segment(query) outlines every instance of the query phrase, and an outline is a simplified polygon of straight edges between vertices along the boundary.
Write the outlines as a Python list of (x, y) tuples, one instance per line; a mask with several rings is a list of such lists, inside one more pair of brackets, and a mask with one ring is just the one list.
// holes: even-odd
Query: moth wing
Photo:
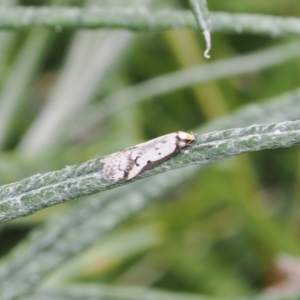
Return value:
[(150, 163), (152, 163), (156, 161), (160, 161), (165, 158), (167, 158), (175, 152), (177, 147), (176, 143), (159, 143), (154, 146), (156, 147), (151, 148), (144, 153), (138, 160), (139, 164), (144, 166)]
[(179, 131), (155, 139), (126, 149), (110, 155), (102, 160), (104, 164), (103, 171), (104, 177), (113, 181), (121, 181), (131, 179), (140, 173), (150, 169), (174, 156), (189, 143), (195, 140), (194, 135)]
[(173, 154), (178, 152), (176, 142), (175, 140), (169, 141), (166, 139), (159, 139), (161, 140), (156, 139), (147, 145), (143, 145), (143, 149), (140, 148), (140, 151), (135, 154), (132, 158), (134, 159), (135, 163), (130, 171), (128, 175), (128, 180), (134, 177), (143, 171), (147, 170), (153, 167), (159, 163), (164, 161), (170, 158)]
[(107, 179), (115, 181), (123, 180), (125, 175), (125, 171), (128, 167), (129, 159), (131, 153), (131, 149), (129, 152), (129, 149), (125, 149), (125, 150), (109, 155), (103, 159), (101, 160), (104, 164), (104, 175)]

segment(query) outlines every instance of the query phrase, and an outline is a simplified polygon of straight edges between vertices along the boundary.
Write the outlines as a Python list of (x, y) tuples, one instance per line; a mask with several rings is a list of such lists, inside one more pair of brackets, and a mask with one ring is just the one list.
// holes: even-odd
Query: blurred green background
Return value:
[[(224, 60), (293, 41), (296, 37), (276, 37), (241, 34), (212, 33), (211, 60), (203, 59), (205, 45), (201, 31), (173, 30), (156, 33), (100, 30), (64, 30), (56, 27), (56, 30), (37, 29), (0, 32), (0, 184), (7, 184), (38, 173), (56, 170), (68, 165), (83, 162), (91, 158), (101, 156), (155, 137), (178, 130), (189, 131), (252, 103), (260, 104), (268, 99), (296, 89), (300, 81), (300, 60), (296, 59), (262, 70), (232, 77), (220, 79), (165, 93), (125, 107), (110, 114), (107, 105), (100, 106), (114, 93), (156, 77), (200, 64), (208, 65), (219, 60)], [(283, 253), (296, 256), (300, 254), (299, 224), (300, 208), (299, 201), (300, 153), (298, 147), (286, 149), (269, 150), (233, 158), (214, 165), (166, 193), (155, 196), (152, 205), (110, 233), (79, 255), (72, 257), (48, 278), (49, 282), (102, 283), (117, 285), (152, 287), (176, 292), (187, 292), (210, 296), (231, 297), (263, 293), (267, 287), (279, 281), (276, 266), (278, 255)], [(296, 0), (278, 1), (229, 1), (209, 0), (208, 4), (210, 11), (275, 15), (285, 17), (300, 17), (300, 3)], [(57, 212), (63, 213), (73, 202), (44, 210), (29, 217), (17, 219), (0, 227), (0, 253), (3, 257), (31, 231)], [(136, 1), (2, 1), (2, 5), (70, 5), (79, 6), (96, 5), (108, 7), (147, 7), (157, 9), (189, 9), (188, 1), (170, 0)], [(98, 122), (88, 122), (94, 118), (102, 110), (103, 115)], [(168, 173), (163, 174), (168, 181)]]

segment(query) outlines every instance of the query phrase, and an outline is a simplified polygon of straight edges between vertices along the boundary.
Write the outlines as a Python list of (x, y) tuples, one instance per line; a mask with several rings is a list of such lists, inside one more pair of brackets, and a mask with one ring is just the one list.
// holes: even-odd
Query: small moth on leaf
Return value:
[(100, 161), (104, 163), (102, 174), (104, 178), (107, 180), (116, 182), (129, 180), (141, 173), (152, 168), (176, 155), (195, 140), (195, 135), (180, 131), (162, 136), (144, 143), (142, 143), (107, 156)]

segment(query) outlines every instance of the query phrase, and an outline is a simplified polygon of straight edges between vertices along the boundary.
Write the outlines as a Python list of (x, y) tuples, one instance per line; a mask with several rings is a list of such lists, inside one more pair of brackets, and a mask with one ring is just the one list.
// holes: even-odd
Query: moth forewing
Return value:
[(176, 155), (184, 148), (195, 140), (195, 135), (180, 131), (162, 136), (144, 143), (139, 144), (121, 151), (109, 155), (101, 160), (104, 164), (103, 169), (103, 175), (106, 180), (113, 181), (123, 181), (131, 179), (143, 172), (152, 168)]
[(127, 179), (130, 179), (143, 172), (147, 170), (151, 169), (162, 162), (167, 160), (168, 159), (172, 156), (174, 156), (175, 150), (178, 154), (174, 145), (169, 145), (169, 143), (159, 143), (161, 144), (156, 144), (154, 148), (151, 148), (147, 150), (141, 155), (135, 158), (135, 165), (129, 175)]

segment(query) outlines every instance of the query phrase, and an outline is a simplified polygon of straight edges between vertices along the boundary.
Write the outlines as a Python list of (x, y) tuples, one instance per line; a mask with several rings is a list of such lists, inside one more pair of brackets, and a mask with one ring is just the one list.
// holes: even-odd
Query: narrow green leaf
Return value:
[[(66, 260), (80, 252), (119, 224), (144, 208), (153, 201), (152, 197), (162, 193), (190, 178), (199, 172), (199, 168), (188, 168), (168, 173), (168, 180), (162, 180), (160, 176), (155, 176), (145, 181), (134, 183), (124, 189), (116, 189), (101, 195), (101, 198), (94, 196), (77, 202), (60, 217), (51, 218), (44, 226), (36, 230), (2, 261), (0, 269), (0, 290), (2, 299), (6, 293), (10, 294), (13, 290), (17, 295), (34, 288), (50, 272), (56, 268)], [(255, 122), (273, 120), (281, 121), (286, 118), (299, 116), (299, 98), (288, 93), (285, 97), (259, 105), (250, 105), (242, 109), (232, 117), (224, 118), (219, 122), (212, 122), (212, 128), (229, 127), (239, 124), (249, 125)], [(62, 172), (59, 177), (63, 178), (76, 177), (77, 173)], [(16, 192), (25, 192), (21, 184)], [(42, 186), (42, 182), (35, 181), (35, 185)], [(54, 176), (48, 183), (55, 183)], [(293, 252), (293, 247), (285, 250)], [(283, 242), (281, 246), (286, 247), (287, 243)], [(27, 190), (32, 188), (27, 184)], [(40, 278), (36, 282), (35, 278)]]
[(211, 48), (211, 39), (210, 35), (211, 27), (211, 22), (208, 9), (206, 0), (189, 0), (190, 4), (190, 5), (195, 16), (197, 22), (199, 26), (203, 31), (204, 36), (206, 43), (206, 49), (204, 53), (205, 58), (210, 58), (209, 53), (209, 52)]
[(112, 114), (138, 102), (149, 100), (156, 96), (162, 95), (168, 93), (197, 84), (208, 82), (214, 80), (255, 72), (280, 64), (286, 61), (300, 56), (300, 43), (294, 43), (272, 47), (268, 49), (260, 50), (253, 53), (232, 58), (218, 61), (203, 65), (193, 67), (157, 77), (129, 87), (109, 95), (98, 103), (92, 104), (85, 109), (82, 113), (69, 127), (71, 132), (82, 133), (86, 132), (91, 128), (95, 127), (95, 124), (101, 124), (101, 122)]
[(288, 147), (296, 145), (300, 143), (300, 121), (263, 125), (255, 125), (242, 129), (241, 128), (208, 133), (197, 135), (194, 143), (187, 151), (183, 151), (178, 155), (166, 162), (138, 176), (127, 182), (109, 182), (104, 179), (101, 173), (103, 166), (100, 159), (93, 159), (83, 164), (79, 165), (69, 166), (59, 171), (51, 172), (41, 175), (36, 175), (23, 180), (19, 182), (6, 185), (0, 188), (0, 221), (4, 222), (22, 216), (26, 216), (44, 208), (71, 200), (80, 197), (103, 191), (130, 183), (139, 179), (164, 172), (168, 170), (175, 169), (194, 164), (201, 164), (213, 162), (222, 159), (249, 152), (284, 147)]
[[(188, 11), (174, 11), (170, 10), (156, 11), (118, 8), (106, 9), (94, 7), (90, 8), (63, 7), (59, 8), (51, 7), (17, 7), (13, 8), (2, 8), (0, 11), (0, 29), (19, 29), (36, 27), (59, 28), (122, 28), (133, 30), (141, 30), (154, 31), (174, 29), (198, 29), (198, 25), (192, 13)], [(286, 18), (267, 15), (240, 14), (222, 13), (211, 13), (212, 31), (237, 33), (235, 34), (248, 33), (265, 34), (275, 36), (296, 34), (300, 34), (299, 18)]]

